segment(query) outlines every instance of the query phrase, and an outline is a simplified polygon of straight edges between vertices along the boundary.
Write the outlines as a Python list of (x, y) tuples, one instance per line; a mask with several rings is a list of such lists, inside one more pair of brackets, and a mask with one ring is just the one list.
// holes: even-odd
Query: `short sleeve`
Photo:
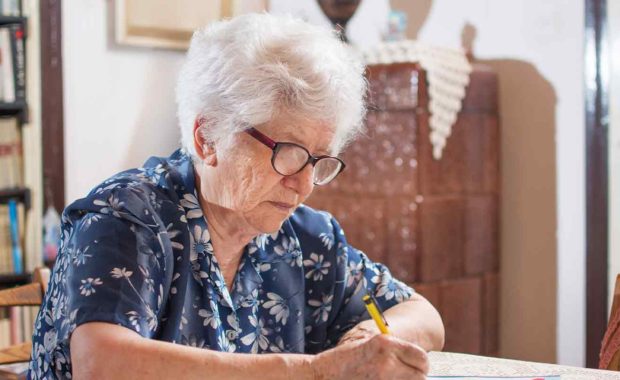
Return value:
[(103, 322), (123, 326), (146, 338), (159, 339), (166, 328), (175, 329), (178, 324), (175, 315), (172, 319), (165, 313), (173, 295), (172, 284), (176, 262), (186, 265), (184, 245), (188, 237), (184, 233), (187, 228), (184, 210), (179, 204), (177, 189), (178, 179), (174, 179), (171, 170), (159, 166), (128, 170), (110, 178), (95, 188), (85, 197), (75, 201), (65, 208), (61, 218), (61, 237), (59, 250), (45, 295), (34, 326), (30, 375), (34, 378), (71, 378), (71, 361), (70, 338), (76, 327), (89, 322)]
[(151, 338), (157, 329), (165, 277), (156, 255), (160, 254), (156, 236), (151, 229), (128, 221), (113, 215), (87, 213), (75, 224), (66, 246), (66, 253), (70, 262), (63, 277), (67, 283), (67, 311), (76, 327), (87, 322), (100, 321), (118, 324), (131, 329), (145, 337)]
[(156, 336), (161, 318), (162, 308), (170, 286), (171, 269), (170, 240), (165, 237), (166, 229), (156, 215), (155, 207), (161, 204), (152, 200), (151, 191), (139, 188), (117, 188), (99, 193), (95, 193), (74, 203), (66, 209), (63, 218), (62, 241), (46, 301), (46, 311), (52, 314), (43, 320), (52, 325), (58, 333), (58, 344), (68, 345), (70, 336), (76, 327), (87, 322), (106, 322), (126, 327), (147, 338), (152, 338)]

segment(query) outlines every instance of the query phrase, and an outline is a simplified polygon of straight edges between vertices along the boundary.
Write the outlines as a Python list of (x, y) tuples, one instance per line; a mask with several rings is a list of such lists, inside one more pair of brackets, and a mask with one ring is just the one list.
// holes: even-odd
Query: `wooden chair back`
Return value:
[[(40, 306), (48, 285), (51, 271), (47, 268), (39, 268), (35, 270), (32, 283), (14, 288), (0, 290), (0, 307), (27, 306)], [(7, 347), (0, 348), (0, 365), (30, 361), (32, 343), (28, 341), (23, 343)]]
[(620, 273), (616, 279), (615, 287), (608, 327), (604, 337), (601, 350), (599, 367), (605, 369), (617, 371), (620, 371)]

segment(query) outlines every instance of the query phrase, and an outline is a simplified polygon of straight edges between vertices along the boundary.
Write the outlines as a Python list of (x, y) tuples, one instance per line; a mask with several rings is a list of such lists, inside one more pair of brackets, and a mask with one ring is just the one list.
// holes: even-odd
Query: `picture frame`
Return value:
[(194, 31), (215, 21), (232, 17), (243, 13), (264, 11), (268, 9), (268, 0), (174, 0), (116, 0), (115, 9), (115, 39), (117, 44), (124, 45), (150, 47), (179, 50), (186, 50), (189, 46), (189, 42)]

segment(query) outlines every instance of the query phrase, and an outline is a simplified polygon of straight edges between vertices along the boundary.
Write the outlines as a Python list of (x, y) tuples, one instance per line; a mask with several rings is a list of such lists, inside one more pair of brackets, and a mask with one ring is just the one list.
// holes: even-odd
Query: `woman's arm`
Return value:
[(347, 379), (376, 378), (390, 374), (391, 378), (424, 379), (424, 374), (428, 372), (428, 359), (425, 352), (417, 346), (393, 337), (379, 336), (326, 351), (316, 356), (297, 354), (244, 354), (226, 353), (178, 345), (144, 338), (127, 328), (107, 323), (93, 322), (78, 326), (71, 336), (72, 379), (150, 379), (240, 379), (245, 380), (253, 378), (272, 379)]
[(305, 379), (313, 379), (310, 356), (290, 354), (278, 355), (257, 355), (231, 354), (186, 346), (144, 338), (127, 328), (107, 323), (94, 322), (78, 326), (71, 338), (71, 356), (73, 379), (203, 379), (207, 378), (222, 379), (252, 379), (260, 372), (261, 377), (272, 379), (288, 379), (293, 377), (291, 371), (295, 371), (294, 378)]
[(107, 323), (93, 322), (78, 326), (72, 335), (70, 344), (71, 348), (72, 373), (74, 379), (203, 379), (207, 378), (222, 379), (246, 379), (253, 378), (258, 374), (265, 378), (276, 379), (287, 379), (295, 377), (301, 379), (313, 379), (313, 374), (310, 365), (311, 356), (290, 354), (282, 355), (246, 355), (226, 353), (174, 344), (168, 342), (146, 339), (129, 329)]
[[(388, 323), (391, 334), (401, 339), (418, 345), (428, 351), (439, 351), (444, 347), (445, 332), (442, 320), (439, 314), (429, 301), (415, 292), (409, 300), (396, 305), (385, 311), (384, 315)], [(374, 321), (371, 319), (359, 323), (349, 331), (340, 339), (339, 344), (345, 343), (379, 334), (381, 334)]]

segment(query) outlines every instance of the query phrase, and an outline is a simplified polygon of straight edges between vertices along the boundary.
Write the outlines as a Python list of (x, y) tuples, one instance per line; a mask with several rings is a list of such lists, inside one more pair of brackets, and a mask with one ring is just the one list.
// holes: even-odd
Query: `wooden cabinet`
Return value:
[(307, 204), (331, 212), (343, 226), (349, 242), (369, 255), (372, 259), (387, 264), (396, 277), (412, 285), (438, 308), (446, 326), (446, 350), (479, 354), (496, 355), (498, 350), (499, 264), (499, 139), (497, 77), (489, 68), (475, 64), (462, 109), (440, 160), (433, 159), (429, 133), (428, 88), (424, 71), (417, 64), (370, 65), (368, 72), (370, 91), (366, 134), (352, 143), (342, 155), (348, 166), (336, 181), (323, 188), (316, 188)]

